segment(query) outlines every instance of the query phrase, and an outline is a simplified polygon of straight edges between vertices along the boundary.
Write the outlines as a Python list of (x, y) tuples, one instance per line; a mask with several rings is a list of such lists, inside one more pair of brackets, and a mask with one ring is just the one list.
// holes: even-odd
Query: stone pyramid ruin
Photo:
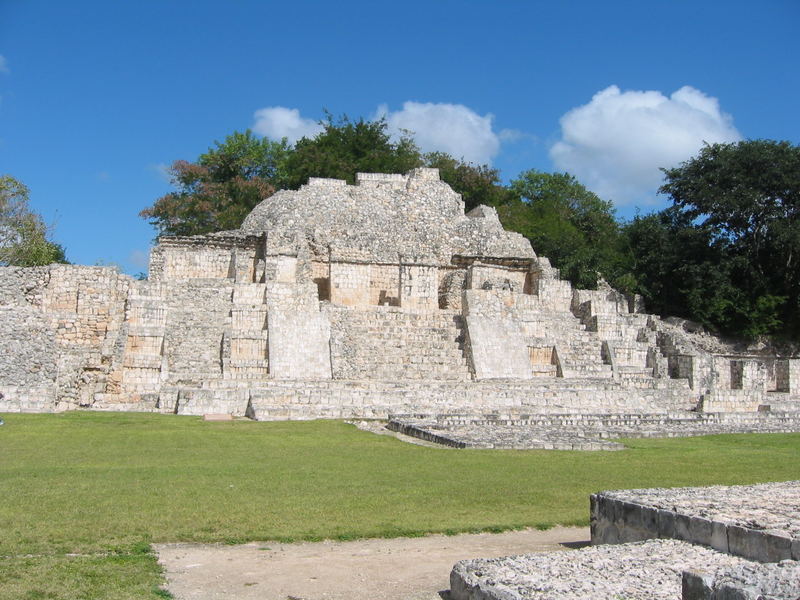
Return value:
[(738, 352), (711, 335), (688, 332), (678, 324), (645, 313), (640, 302), (603, 285), (599, 290), (575, 290), (521, 235), (503, 230), (495, 210), (482, 205), (465, 215), (462, 198), (440, 179), (436, 169), (417, 169), (405, 174), (358, 174), (356, 186), (340, 180), (314, 179), (297, 191), (280, 191), (257, 205), (238, 230), (191, 237), (163, 237), (151, 251), (149, 279), (140, 282), (111, 268), (64, 265), (0, 270), (0, 412), (87, 409), (246, 416), (261, 420), (327, 418), (394, 418), (394, 428), (453, 445), (487, 447), (607, 447), (613, 435), (683, 435), (719, 431), (789, 431), (800, 425), (800, 360)]

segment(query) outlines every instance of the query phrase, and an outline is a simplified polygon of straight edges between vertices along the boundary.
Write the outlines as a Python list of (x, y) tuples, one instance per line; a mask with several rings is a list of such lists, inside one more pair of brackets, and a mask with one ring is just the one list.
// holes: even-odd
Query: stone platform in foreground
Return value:
[(584, 598), (618, 600), (659, 599), (706, 600), (798, 600), (800, 592), (800, 481), (755, 485), (694, 488), (622, 490), (603, 492), (591, 496), (591, 517), (592, 547), (569, 553), (533, 554), (500, 558), (461, 561), (454, 566), (451, 575), (451, 599), (459, 600), (564, 600)]
[(667, 538), (683, 540), (712, 547), (718, 550), (762, 562), (775, 562), (787, 559), (800, 560), (800, 481), (739, 486), (718, 486), (690, 488), (626, 490), (602, 492), (591, 496), (591, 527), (593, 544), (622, 543), (654, 538)]
[(492, 559), (481, 559), (462, 561), (456, 564), (451, 573), (451, 599), (456, 600), (674, 600), (681, 598), (682, 572), (691, 568), (700, 569), (715, 576), (748, 563), (755, 567), (754, 563), (706, 548), (674, 540), (652, 540), (635, 544), (590, 547), (572, 552), (521, 555)]

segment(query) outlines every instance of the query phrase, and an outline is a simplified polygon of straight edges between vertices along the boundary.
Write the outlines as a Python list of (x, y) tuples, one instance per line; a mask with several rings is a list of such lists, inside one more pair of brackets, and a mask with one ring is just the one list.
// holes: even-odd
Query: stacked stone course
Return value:
[(643, 312), (640, 299), (628, 298), (604, 284), (597, 290), (576, 290), (520, 235), (503, 230), (495, 210), (481, 205), (466, 215), (461, 197), (439, 179), (436, 169), (417, 169), (405, 174), (359, 174), (355, 187), (338, 180), (312, 179), (298, 191), (280, 191), (257, 206), (238, 229), (201, 236), (162, 238), (151, 252), (149, 281), (136, 281), (109, 268), (60, 265), (30, 269), (0, 268), (0, 411), (48, 411), (80, 408), (247, 415), (258, 419), (388, 417), (394, 414), (465, 415), (484, 428), (487, 414), (505, 414), (520, 424), (530, 415), (585, 414), (757, 413), (787, 428), (793, 419), (776, 416), (796, 412), (800, 406), (800, 360), (742, 354), (710, 337)]

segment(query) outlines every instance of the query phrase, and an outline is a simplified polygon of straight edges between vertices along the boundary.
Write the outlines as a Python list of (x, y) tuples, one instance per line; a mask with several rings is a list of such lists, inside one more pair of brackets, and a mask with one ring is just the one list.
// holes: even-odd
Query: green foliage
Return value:
[(356, 172), (404, 173), (422, 165), (439, 168), (442, 179), (463, 196), (468, 211), (481, 203), (496, 206), (511, 200), (515, 194), (500, 183), (499, 172), (485, 165), (475, 165), (457, 160), (444, 153), (430, 153), (423, 156), (409, 135), (404, 135), (396, 142), (392, 140), (385, 121), (350, 120), (346, 115), (336, 121), (329, 114), (320, 134), (312, 138), (303, 138), (292, 147), (284, 140), (280, 142), (257, 138), (250, 131), (234, 133), (199, 157), (196, 162), (175, 161), (170, 168), (173, 183), (178, 189), (156, 200), (153, 205), (141, 211), (140, 216), (149, 220), (161, 235), (195, 235), (238, 227), (254, 206), (278, 189), (297, 189), (312, 177), (338, 178), (354, 183)]
[(446, 153), (440, 152), (433, 152), (422, 155), (425, 166), (439, 169), (440, 178), (452, 187), (454, 191), (460, 193), (465, 203), (465, 212), (469, 211), (481, 204), (496, 207), (514, 201), (515, 195), (513, 191), (502, 185), (499, 170), (491, 168), (487, 165), (476, 165), (458, 160)]
[(237, 228), (256, 205), (286, 183), (286, 160), (290, 149), (285, 141), (278, 142), (255, 137), (249, 130), (243, 133), (235, 132), (200, 156), (196, 163), (179, 160), (174, 162), (170, 168), (172, 183), (179, 189), (157, 199), (153, 205), (141, 211), (140, 216), (149, 220), (161, 235), (193, 235)]
[(287, 161), (287, 183), (289, 188), (296, 189), (307, 182), (310, 177), (318, 177), (343, 179), (352, 184), (357, 172), (404, 173), (423, 164), (418, 148), (410, 136), (405, 135), (396, 143), (391, 140), (385, 120), (367, 121), (362, 118), (352, 122), (346, 115), (335, 122), (329, 113), (326, 121), (321, 122), (324, 131), (312, 138), (303, 138), (297, 142)]
[(6, 174), (0, 178), (0, 265), (9, 265), (27, 267), (66, 262), (64, 248), (48, 239), (48, 229), (40, 215), (29, 209), (29, 189), (23, 183)]
[[(694, 253), (682, 250), (677, 239), (665, 240), (669, 253), (682, 256), (671, 263), (672, 269), (695, 270), (699, 275), (695, 281), (682, 282), (675, 271), (671, 277), (666, 266), (659, 274), (665, 288), (670, 280), (685, 290), (685, 301), (675, 303), (678, 310), (724, 331), (754, 337), (765, 334), (781, 333), (797, 336), (800, 332), (800, 188), (800, 148), (789, 143), (766, 140), (752, 140), (731, 144), (706, 145), (696, 157), (675, 168), (665, 170), (666, 180), (660, 191), (672, 197), (672, 233), (675, 238), (694, 240)], [(642, 277), (654, 279), (640, 268), (638, 272)], [(706, 276), (711, 282), (699, 281)]]
[(731, 302), (734, 291), (730, 284), (730, 273), (725, 270), (731, 266), (725, 260), (724, 249), (713, 243), (713, 232), (707, 227), (696, 226), (682, 213), (674, 209), (668, 209), (658, 213), (636, 217), (624, 227), (624, 235), (632, 251), (631, 255), (632, 269), (636, 278), (636, 291), (644, 296), (649, 309), (660, 314), (684, 317), (697, 321), (706, 326), (715, 327), (734, 322), (737, 305)]
[(619, 227), (615, 219), (612, 202), (602, 200), (567, 173), (546, 173), (535, 170), (528, 170), (510, 184), (516, 198), (500, 207), (499, 213), (505, 226), (526, 236), (531, 242), (536, 252), (549, 258), (554, 266), (560, 269), (563, 276), (580, 287), (596, 288), (598, 274), (613, 281), (625, 272), (627, 258), (622, 249)]

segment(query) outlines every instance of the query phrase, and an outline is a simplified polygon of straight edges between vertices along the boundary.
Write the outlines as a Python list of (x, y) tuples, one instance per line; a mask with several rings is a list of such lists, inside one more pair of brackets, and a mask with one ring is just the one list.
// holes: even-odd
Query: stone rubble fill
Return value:
[(637, 543), (588, 547), (572, 552), (521, 555), (492, 559), (479, 559), (462, 561), (456, 564), (451, 574), (451, 599), (461, 600), (680, 600), (682, 571), (692, 568), (714, 573), (756, 564), (711, 549), (674, 540), (650, 540)]

